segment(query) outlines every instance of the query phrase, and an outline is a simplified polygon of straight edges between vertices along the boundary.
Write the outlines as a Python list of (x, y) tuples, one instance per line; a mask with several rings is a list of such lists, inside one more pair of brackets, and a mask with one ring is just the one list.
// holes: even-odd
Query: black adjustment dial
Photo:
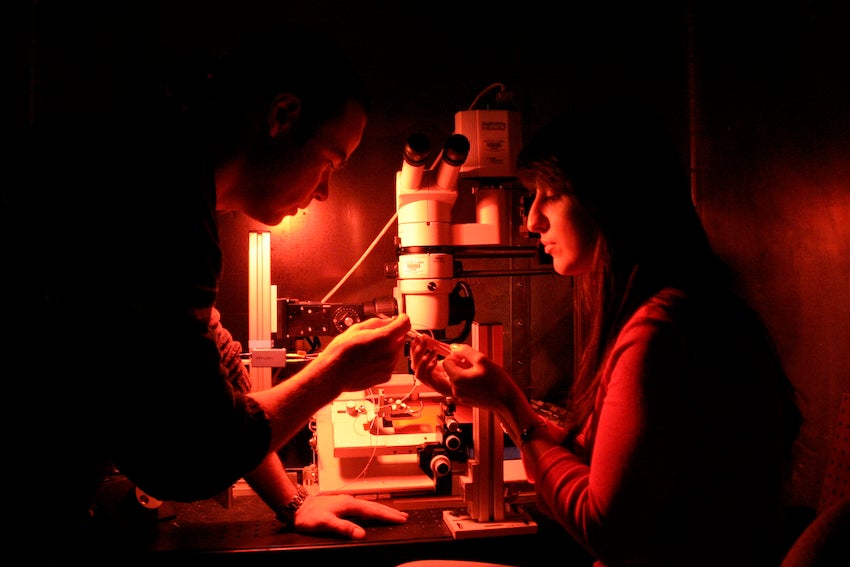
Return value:
[(331, 320), (333, 325), (337, 332), (341, 333), (354, 324), (360, 322), (361, 318), (357, 310), (352, 307), (344, 306), (339, 308), (334, 312)]

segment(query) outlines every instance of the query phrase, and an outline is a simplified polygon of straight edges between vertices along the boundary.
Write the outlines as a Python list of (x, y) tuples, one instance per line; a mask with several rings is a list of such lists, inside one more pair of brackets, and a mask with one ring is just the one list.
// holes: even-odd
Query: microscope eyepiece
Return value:
[(409, 137), (405, 146), (403, 156), (406, 163), (415, 167), (424, 166), (430, 152), (430, 140), (424, 133), (415, 133)]
[(443, 160), (448, 164), (454, 166), (461, 166), (466, 160), (470, 150), (470, 143), (468, 138), (461, 134), (452, 134), (447, 140), (444, 146)]

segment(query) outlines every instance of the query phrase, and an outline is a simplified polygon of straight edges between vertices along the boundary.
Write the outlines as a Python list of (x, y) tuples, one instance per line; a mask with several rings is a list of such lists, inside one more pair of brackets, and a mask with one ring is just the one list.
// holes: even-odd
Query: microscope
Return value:
[[(456, 252), (476, 247), (507, 247), (506, 210), (507, 196), (503, 184), (512, 180), (512, 172), (519, 146), (519, 117), (517, 112), (503, 110), (470, 110), (458, 112), (455, 117), (455, 133), (449, 136), (441, 150), (437, 166), (426, 171), (425, 165), (430, 149), (430, 141), (421, 133), (409, 137), (404, 149), (402, 166), (396, 177), (396, 202), (398, 225), (396, 243), (398, 252), (396, 297), (400, 310), (408, 314), (414, 329), (425, 329), (440, 335), (451, 323), (474, 318), (471, 300), (463, 301), (463, 282), (458, 279), (462, 267), (455, 259)], [(458, 197), (458, 184), (461, 179), (475, 183), (474, 188), (476, 220), (471, 223), (453, 223), (453, 210)]]
[[(501, 325), (476, 323), (471, 294), (461, 279), (464, 267), (455, 259), (459, 253), (480, 249), (501, 250), (508, 255), (512, 253), (506, 227), (508, 194), (505, 187), (514, 181), (513, 170), (520, 144), (518, 113), (507, 110), (467, 110), (455, 114), (455, 132), (445, 141), (436, 167), (426, 171), (424, 166), (430, 146), (424, 135), (413, 134), (404, 147), (402, 168), (396, 175), (396, 201), (398, 220), (397, 250), (398, 254), (396, 297), (400, 310), (408, 314), (413, 328), (443, 342), (461, 342), (471, 335), (471, 345), (501, 363), (503, 357)], [(491, 412), (472, 407), (471, 431), (465, 430), (457, 418), (457, 408), (452, 400), (446, 400), (439, 415), (439, 440), (419, 445), (420, 467), (433, 476), (438, 487), (446, 482), (434, 460), (435, 456), (444, 459), (440, 464), (447, 470), (445, 461), (466, 463), (466, 470), (457, 476), (462, 499), (467, 505), (466, 514), (444, 511), (444, 521), (455, 536), (493, 535), (492, 530), (517, 533), (535, 529), (533, 521), (523, 513), (505, 506), (505, 483), (503, 431)], [(475, 223), (453, 223), (453, 212), (460, 180), (473, 184), (475, 203)], [(456, 338), (445, 337), (445, 328), (460, 321), (466, 326)]]
[[(500, 363), (503, 359), (501, 324), (476, 322), (474, 300), (468, 278), (513, 275), (513, 270), (487, 273), (464, 270), (462, 258), (537, 256), (537, 248), (517, 246), (510, 239), (511, 192), (518, 187), (513, 170), (520, 144), (520, 120), (517, 111), (497, 109), (460, 111), (455, 114), (455, 131), (448, 136), (430, 168), (431, 144), (425, 134), (415, 133), (406, 140), (396, 180), (397, 262), (386, 263), (383, 275), (395, 280), (392, 297), (356, 305), (277, 300), (278, 340), (311, 335), (336, 335), (361, 319), (408, 314), (414, 334), (427, 334), (448, 352), (448, 343), (471, 341), (471, 345)], [(537, 526), (529, 517), (506, 504), (506, 494), (524, 494), (525, 502), (533, 501), (533, 488), (527, 483), (521, 461), (504, 459), (504, 433), (492, 413), (462, 406), (422, 384), (409, 372), (394, 374), (389, 381), (367, 391), (345, 393), (315, 415), (318, 489), (323, 493), (346, 493), (389, 498), (427, 497), (435, 505), (467, 505), (464, 514), (445, 509), (444, 521), (457, 538), (535, 532)], [(458, 222), (455, 208), (463, 189), (466, 206), (474, 201), (474, 222)], [(551, 274), (551, 269), (525, 270), (524, 275)]]

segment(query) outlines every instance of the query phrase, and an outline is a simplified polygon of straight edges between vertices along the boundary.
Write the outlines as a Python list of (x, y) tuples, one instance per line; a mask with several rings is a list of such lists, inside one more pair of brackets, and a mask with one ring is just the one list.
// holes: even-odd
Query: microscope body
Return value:
[[(408, 314), (414, 328), (440, 332), (450, 324), (449, 298), (457, 283), (457, 275), (460, 270), (455, 260), (455, 251), (472, 247), (506, 245), (507, 237), (503, 228), (506, 215), (506, 193), (499, 185), (501, 181), (512, 179), (514, 163), (519, 147), (519, 114), (510, 110), (475, 111), (459, 111), (455, 117), (455, 131), (445, 142), (437, 166), (429, 170), (425, 166), (431, 143), (421, 134), (415, 134), (409, 138), (404, 150), (402, 167), (396, 176), (397, 240), (398, 260), (396, 298), (400, 310)], [(465, 177), (477, 181), (475, 192), (476, 219), (474, 223), (453, 223), (453, 210), (458, 198), (458, 180)]]

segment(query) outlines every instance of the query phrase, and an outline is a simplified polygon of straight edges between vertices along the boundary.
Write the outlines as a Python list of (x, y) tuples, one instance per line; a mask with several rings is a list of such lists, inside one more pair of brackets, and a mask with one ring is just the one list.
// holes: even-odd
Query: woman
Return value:
[(778, 565), (784, 551), (783, 498), (789, 474), (792, 444), (801, 422), (793, 391), (760, 318), (734, 292), (730, 273), (712, 250), (690, 197), (688, 179), (672, 143), (659, 126), (635, 108), (619, 107), (573, 113), (550, 122), (521, 150), (517, 176), (535, 196), (527, 220), (528, 229), (538, 235), (558, 274), (573, 277), (585, 339), (579, 369), (568, 396), (566, 422), (556, 426), (535, 413), (522, 391), (499, 365), (466, 345), (453, 345), (451, 355), (441, 361), (423, 340), (413, 341), (411, 356), (417, 378), (463, 403), (493, 410), (520, 449), (529, 480), (535, 483), (540, 509), (553, 517), (596, 558), (596, 565)]

